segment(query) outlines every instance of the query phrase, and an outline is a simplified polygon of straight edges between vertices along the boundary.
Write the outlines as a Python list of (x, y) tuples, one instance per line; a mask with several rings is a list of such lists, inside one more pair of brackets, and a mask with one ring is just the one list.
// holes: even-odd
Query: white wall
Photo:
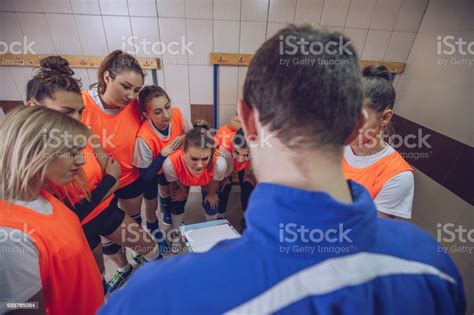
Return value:
[[(138, 36), (152, 42), (162, 41), (168, 43), (183, 36), (195, 43), (192, 47), (194, 55), (173, 56), (168, 54), (160, 55), (164, 64), (163, 69), (158, 72), (158, 81), (169, 93), (174, 103), (181, 107), (186, 116), (190, 115), (189, 104), (213, 104), (212, 67), (209, 63), (209, 52), (252, 53), (268, 38), (288, 23), (302, 23), (307, 22), (340, 31), (351, 37), (364, 59), (406, 61), (428, 0), (234, 0), (40, 0), (0, 0), (0, 41), (10, 43), (28, 35), (28, 41), (36, 41), (34, 49), (37, 53), (50, 54), (104, 55), (114, 49), (121, 48), (122, 36)], [(236, 105), (246, 73), (246, 67), (220, 67), (219, 92), (220, 121), (224, 122), (234, 114)], [(0, 100), (23, 100), (26, 83), (31, 74), (31, 69), (1, 67), (0, 72)], [(95, 81), (95, 70), (78, 69), (76, 72), (86, 86)], [(151, 75), (146, 82), (151, 84)]]
[[(438, 54), (438, 36), (453, 36), (474, 43), (474, 0), (430, 0), (407, 61), (405, 72), (399, 79), (395, 112), (408, 119), (470, 146), (474, 146), (474, 54), (463, 55), (458, 52), (452, 55)], [(450, 223), (472, 229), (474, 220), (474, 207), (457, 196), (421, 172), (415, 171), (415, 196), (413, 210), (413, 221), (437, 238), (437, 224)], [(474, 246), (473, 242), (463, 243), (458, 239), (454, 243), (442, 244), (447, 247), (456, 246), (448, 253), (453, 257), (463, 276), (469, 307), (467, 314), (474, 314), (474, 252), (454, 250), (466, 246), (472, 250)], [(449, 62), (453, 58), (458, 61), (465, 59), (472, 60), (471, 65), (463, 65)], [(448, 64), (444, 65), (438, 61), (447, 59)]]

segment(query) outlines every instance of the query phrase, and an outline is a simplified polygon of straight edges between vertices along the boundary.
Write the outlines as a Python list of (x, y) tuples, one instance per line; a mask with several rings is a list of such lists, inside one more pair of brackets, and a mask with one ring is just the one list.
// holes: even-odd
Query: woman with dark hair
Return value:
[(181, 147), (184, 140), (184, 134), (193, 127), (191, 123), (184, 119), (183, 115), (180, 109), (171, 105), (171, 101), (168, 95), (164, 89), (158, 86), (146, 86), (139, 92), (139, 108), (145, 118), (138, 131), (135, 146), (133, 160), (133, 165), (140, 169), (141, 177), (145, 181), (144, 190), (146, 224), (147, 228), (157, 239), (161, 238), (161, 234), (157, 217), (156, 212), (158, 205), (158, 183), (161, 209), (163, 213), (163, 223), (170, 226), (172, 221), (170, 207), (171, 202), (170, 187), (163, 172), (162, 166), (167, 156), (174, 152)]
[(167, 180), (174, 186), (178, 185), (179, 189), (171, 188), (172, 192), (171, 199), (172, 197), (171, 207), (173, 228), (178, 229), (182, 222), (184, 215), (184, 210), (190, 186), (200, 186), (202, 195), (202, 204), (206, 217), (208, 221), (217, 219), (219, 199), (218, 194), (218, 189), (220, 182), (224, 179), (227, 166), (225, 158), (216, 153), (216, 143), (214, 138), (209, 129), (209, 125), (205, 122), (193, 124), (195, 127), (186, 133), (184, 140), (183, 148), (175, 152), (168, 156), (163, 165), (163, 170)]
[[(99, 143), (88, 143), (84, 149), (84, 157), (85, 163), (80, 170), (85, 173), (87, 192), (82, 191), (74, 184), (57, 187), (58, 197), (74, 211), (80, 220), (90, 248), (92, 249), (101, 274), (105, 274), (102, 249), (100, 245), (102, 236), (143, 253), (148, 252), (142, 248), (152, 248), (156, 245), (150, 238), (138, 237), (137, 242), (127, 242), (135, 235), (130, 235), (132, 231), (141, 229), (133, 220), (118, 207), (114, 193), (118, 187), (121, 170), (120, 166), (114, 159), (104, 152)], [(77, 120), (81, 119), (84, 106), (81, 96), (80, 81), (73, 77), (74, 73), (67, 60), (59, 56), (50, 56), (41, 60), (39, 69), (36, 74), (27, 84), (27, 105), (34, 106), (43, 106), (63, 113)], [(110, 293), (121, 281), (105, 285), (105, 289)], [(95, 138), (90, 136), (90, 140)]]
[[(141, 123), (142, 117), (138, 107), (137, 96), (144, 83), (145, 73), (135, 58), (129, 54), (118, 50), (108, 54), (101, 63), (97, 75), (98, 83), (92, 85), (90, 90), (81, 92), (85, 108), (81, 121), (91, 128), (102, 144), (104, 150), (109, 154), (120, 164), (121, 170), (118, 180), (119, 184), (115, 194), (118, 199), (118, 204), (133, 221), (136, 234), (140, 240), (149, 244), (144, 251), (135, 251), (133, 258), (136, 264), (140, 265), (145, 261), (152, 260), (161, 257), (158, 246), (147, 233), (143, 233), (141, 226), (141, 208), (143, 189), (143, 184), (139, 171), (132, 163), (135, 138)], [(115, 241), (103, 240), (103, 252), (113, 260), (118, 269), (109, 282), (110, 291), (116, 290), (130, 277), (133, 271), (132, 265), (128, 263), (125, 253), (120, 244)], [(135, 232), (128, 229), (129, 232)]]
[[(245, 213), (250, 195), (256, 185), (256, 179), (252, 170), (250, 160), (251, 160), (250, 149), (242, 128), (235, 130), (229, 125), (225, 125), (218, 130), (216, 137), (220, 154), (226, 158), (227, 166), (226, 176), (219, 189), (220, 193), (220, 198), (218, 218), (226, 218), (226, 210), (230, 193), (232, 189), (232, 178), (234, 174), (237, 174), (239, 182), (241, 207)], [(243, 228), (245, 228), (245, 218), (243, 218), (241, 223)]]
[(385, 65), (372, 65), (363, 69), (363, 78), (362, 83), (364, 95), (364, 104), (363, 108), (367, 114), (367, 122), (359, 131), (359, 135), (344, 149), (343, 168), (346, 178), (354, 180), (366, 187), (373, 199), (380, 216), (389, 217), (399, 217), (407, 219), (411, 218), (412, 205), (414, 192), (414, 185), (413, 170), (398, 152), (383, 139), (388, 136), (387, 131), (391, 126), (391, 120), (394, 114), (393, 110), (396, 94), (391, 82), (391, 76)]

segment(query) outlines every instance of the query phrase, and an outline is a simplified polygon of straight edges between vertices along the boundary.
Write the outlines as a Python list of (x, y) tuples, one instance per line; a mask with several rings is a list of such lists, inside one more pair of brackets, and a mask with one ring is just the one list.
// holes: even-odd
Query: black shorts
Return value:
[(153, 179), (149, 180), (150, 181), (143, 180), (143, 188), (144, 198), (148, 200), (152, 200), (158, 197), (158, 177), (154, 175)]
[(112, 234), (120, 226), (124, 219), (125, 215), (124, 211), (119, 208), (117, 204), (117, 200), (115, 198), (107, 208), (103, 211), (96, 217), (84, 225), (82, 227), (90, 248), (93, 249), (97, 247), (100, 243), (100, 236), (106, 236)]
[(144, 186), (142, 178), (140, 177), (134, 182), (115, 191), (114, 195), (120, 199), (124, 199), (126, 200), (135, 198), (143, 194), (143, 186)]
[(158, 179), (158, 184), (162, 186), (166, 186), (169, 185), (169, 182), (168, 182), (164, 173), (157, 175)]
[(148, 200), (152, 200), (158, 197), (158, 184), (161, 186), (165, 186), (169, 185), (169, 183), (166, 179), (165, 175), (164, 174), (160, 174), (156, 176), (150, 181), (143, 181), (143, 184), (144, 198)]

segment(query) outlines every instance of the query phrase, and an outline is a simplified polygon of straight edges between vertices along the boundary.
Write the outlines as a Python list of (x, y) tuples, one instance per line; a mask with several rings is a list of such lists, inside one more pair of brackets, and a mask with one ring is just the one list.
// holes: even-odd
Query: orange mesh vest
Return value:
[(8, 204), (0, 199), (0, 225), (20, 230), (28, 234), (38, 251), (43, 294), (47, 313), (60, 315), (69, 314), (75, 314), (79, 315), (94, 314), (104, 301), (103, 291), (100, 274), (79, 222), (74, 213), (57, 199), (47, 192), (40, 193), (51, 205), (54, 212), (50, 215), (45, 215), (28, 208), (13, 204)]
[[(149, 121), (145, 120), (138, 131), (137, 136), (143, 139), (152, 151), (153, 155), (153, 159), (155, 159), (163, 148), (168, 145), (171, 141), (180, 136), (184, 134), (184, 123), (182, 114), (179, 108), (171, 108), (172, 114), (171, 128), (169, 136), (167, 139), (163, 139), (156, 134), (156, 132)], [(158, 174), (164, 173), (161, 168)]]
[[(134, 147), (136, 135), (141, 124), (141, 115), (136, 99), (130, 103), (120, 112), (113, 115), (104, 113), (95, 102), (87, 91), (83, 91), (82, 95), (85, 108), (81, 121), (92, 129), (97, 136), (105, 151), (110, 154), (120, 165), (122, 169), (119, 179), (120, 183), (119, 188), (126, 186), (137, 180), (140, 176), (139, 170), (132, 165)], [(107, 141), (103, 140), (104, 136), (109, 140)]]
[(211, 170), (207, 167), (203, 170), (199, 176), (193, 175), (187, 168), (184, 161), (184, 151), (185, 150), (181, 149), (168, 156), (179, 181), (186, 186), (204, 186), (209, 184), (212, 180), (214, 173), (214, 169), (218, 155), (215, 153), (213, 161), (213, 166)]
[(228, 149), (231, 147), (232, 140), (237, 130), (233, 130), (226, 125), (222, 126), (224, 127), (219, 128), (215, 136), (216, 143), (217, 147), (221, 146), (221, 145)]
[[(223, 146), (230, 153), (232, 157), (234, 156), (234, 147), (232, 143), (232, 139), (233, 139), (237, 131), (235, 129), (235, 131), (231, 129), (226, 125), (220, 128), (219, 128), (217, 133), (215, 137), (217, 144), (218, 147)], [(233, 167), (235, 171), (240, 171), (250, 167), (250, 161), (245, 162), (243, 163), (239, 163), (236, 159), (232, 158), (233, 166)]]
[(398, 152), (392, 152), (392, 153), (382, 158), (366, 168), (355, 168), (349, 165), (344, 158), (342, 163), (344, 175), (347, 179), (353, 180), (364, 186), (369, 192), (372, 198), (375, 198), (386, 182), (402, 172), (407, 171), (414, 171)]
[[(85, 174), (87, 179), (87, 187), (89, 191), (91, 191), (96, 188), (98, 184), (102, 181), (104, 174), (102, 168), (96, 158), (92, 147), (88, 144), (83, 151), (85, 162), (81, 167)], [(73, 205), (75, 204), (85, 197), (85, 193), (78, 189), (76, 185), (72, 184), (67, 184), (69, 185), (55, 188)], [(96, 217), (110, 205), (110, 203), (114, 197), (113, 193), (106, 198), (85, 218), (81, 222), (82, 225), (86, 224)], [(65, 190), (64, 194), (62, 190)]]

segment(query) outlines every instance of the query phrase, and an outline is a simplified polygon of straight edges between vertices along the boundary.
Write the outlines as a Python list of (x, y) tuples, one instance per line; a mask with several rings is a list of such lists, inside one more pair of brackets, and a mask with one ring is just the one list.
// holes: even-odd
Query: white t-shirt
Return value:
[[(227, 168), (227, 164), (225, 158), (221, 156), (219, 156), (216, 162), (216, 164), (214, 170), (213, 178), (211, 178), (215, 181), (222, 181), (225, 177)], [(176, 174), (170, 159), (168, 157), (164, 162), (163, 166), (163, 170), (165, 175), (168, 182), (173, 182), (178, 181), (178, 177)]]
[(121, 110), (120, 108), (114, 109), (105, 109), (100, 98), (97, 90), (95, 89), (90, 89), (92, 90), (88, 90), (88, 94), (92, 97), (94, 101), (97, 105), (99, 109), (100, 109), (105, 113), (110, 115), (114, 115), (120, 112)]
[[(378, 211), (387, 214), (408, 219), (412, 218), (411, 216), (414, 192), (414, 179), (412, 171), (403, 171), (386, 182), (380, 191), (374, 199), (374, 202)], [(381, 151), (373, 155), (367, 156), (355, 156), (350, 146), (346, 146), (344, 149), (344, 158), (351, 167), (358, 168), (364, 168), (369, 166), (395, 151), (390, 145), (386, 144), (385, 148)]]
[[(146, 168), (150, 166), (153, 161), (153, 155), (152, 151), (144, 139), (140, 137), (137, 137), (134, 149), (133, 158), (133, 165), (138, 168)], [(171, 121), (170, 123), (167, 135), (163, 135), (154, 125), (148, 118), (145, 123), (150, 124), (157, 137), (158, 137), (164, 140), (168, 140), (171, 133), (172, 123)], [(183, 132), (185, 133), (193, 128), (191, 123), (184, 119), (184, 128)]]
[[(0, 226), (0, 238), (3, 240), (0, 243), (0, 281), (1, 285), (0, 296), (0, 301), (21, 302), (26, 302), (41, 290), (42, 285), (39, 261), (39, 253), (31, 238), (21, 230), (8, 227)], [(21, 201), (15, 201), (14, 203), (45, 215), (51, 215), (53, 211), (52, 207), (48, 201), (41, 196), (37, 199), (29, 202)], [(0, 309), (0, 313), (7, 311)]]

